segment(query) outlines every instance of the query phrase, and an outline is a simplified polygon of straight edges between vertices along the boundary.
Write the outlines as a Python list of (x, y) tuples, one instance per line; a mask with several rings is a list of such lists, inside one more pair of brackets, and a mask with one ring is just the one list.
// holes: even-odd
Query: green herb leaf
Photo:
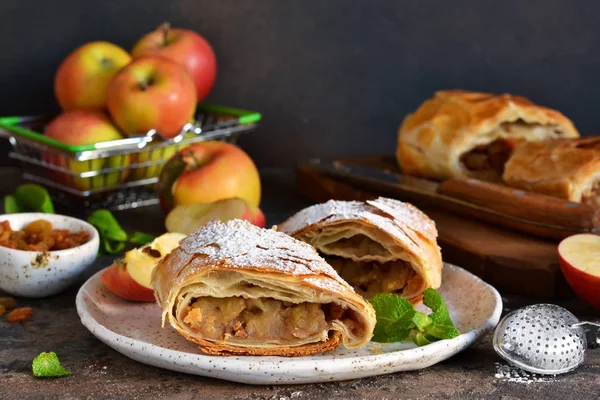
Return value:
[(4, 212), (7, 214), (19, 213), (23, 211), (17, 202), (16, 198), (12, 195), (8, 195), (4, 197)]
[(124, 231), (112, 213), (108, 210), (104, 209), (100, 209), (92, 212), (88, 217), (88, 222), (94, 226), (99, 232), (101, 243), (100, 252), (108, 254), (117, 254), (121, 252), (125, 249), (125, 241), (136, 245), (144, 245), (154, 240), (154, 236), (140, 232), (135, 232), (130, 236)]
[(428, 307), (431, 308), (433, 312), (429, 316), (435, 324), (445, 325), (453, 327), (452, 321), (449, 315), (447, 307), (443, 298), (438, 292), (433, 289), (429, 288), (424, 291), (423, 303)]
[(414, 307), (409, 301), (391, 293), (376, 294), (370, 301), (376, 313), (377, 320), (372, 341), (384, 343), (402, 341), (410, 336), (415, 343), (420, 346), (426, 345), (441, 339), (451, 339), (461, 334), (454, 326), (449, 315), (445, 302), (441, 295), (433, 289), (427, 289), (424, 294), (424, 304), (433, 310), (430, 316), (418, 311)]
[(23, 184), (25, 185), (20, 185), (12, 195), (5, 196), (4, 201), (4, 207), (5, 213), (33, 212), (54, 213), (54, 207), (48, 191), (42, 186), (35, 184)]
[(98, 230), (105, 240), (123, 242), (127, 241), (127, 234), (121, 227), (118, 222), (109, 210), (103, 209), (92, 211), (87, 220), (92, 225)]
[(103, 241), (102, 239), (104, 252), (107, 254), (117, 254), (121, 252), (125, 249), (125, 243), (120, 241), (116, 241), (105, 239)]
[(60, 377), (70, 375), (71, 373), (62, 367), (58, 358), (55, 352), (43, 352), (33, 359), (32, 366), (33, 375), (37, 377)]
[(426, 328), (426, 333), (429, 335), (434, 337), (438, 339), (451, 339), (460, 335), (460, 332), (453, 326), (444, 325), (438, 324), (433, 324)]
[(103, 253), (112, 254), (116, 254), (122, 252), (125, 247), (125, 242), (127, 239), (127, 234), (121, 227), (118, 222), (109, 210), (101, 209), (92, 212), (88, 217), (87, 221), (97, 229), (100, 235), (101, 245), (100, 247)]
[(432, 321), (430, 317), (423, 313), (418, 311), (416, 311), (414, 316), (413, 317), (412, 321), (417, 329), (422, 332), (424, 332), (427, 326), (431, 325)]
[(154, 236), (146, 233), (140, 232), (135, 232), (129, 237), (128, 241), (133, 244), (138, 245), (144, 245), (152, 242), (155, 238)]
[(425, 334), (421, 332), (417, 332), (413, 338), (413, 342), (419, 346), (423, 346), (427, 345), (431, 343), (431, 341), (427, 339)]
[(382, 293), (373, 297), (370, 301), (376, 312), (377, 322), (372, 340), (376, 342), (391, 342), (405, 340), (410, 332), (412, 323), (411, 321), (415, 311), (411, 303), (405, 299), (390, 293)]
[(22, 208), (26, 208), (32, 211), (46, 213), (54, 213), (54, 207), (48, 192), (44, 187), (36, 184), (25, 184), (18, 187), (15, 192), (14, 195), (17, 202)]

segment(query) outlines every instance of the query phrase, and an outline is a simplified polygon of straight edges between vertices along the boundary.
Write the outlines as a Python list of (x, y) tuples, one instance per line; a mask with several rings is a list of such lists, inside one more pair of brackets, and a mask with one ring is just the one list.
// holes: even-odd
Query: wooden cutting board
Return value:
[[(418, 199), (410, 198), (411, 202), (419, 207), (435, 221), (439, 234), (438, 241), (445, 261), (465, 268), (483, 279), (504, 293), (511, 293), (550, 299), (564, 298), (574, 296), (561, 272), (557, 254), (557, 241), (549, 239), (541, 239), (518, 232), (485, 223), (441, 209), (430, 204), (419, 204)], [(331, 199), (346, 200), (364, 200), (387, 194), (379, 193), (370, 186), (369, 192), (358, 183), (348, 184), (324, 176), (312, 164), (301, 164), (297, 170), (297, 186), (301, 195), (317, 203)], [(373, 156), (356, 158), (356, 163), (387, 170), (397, 168), (390, 157)], [(348, 163), (352, 159), (344, 158), (344, 162)]]

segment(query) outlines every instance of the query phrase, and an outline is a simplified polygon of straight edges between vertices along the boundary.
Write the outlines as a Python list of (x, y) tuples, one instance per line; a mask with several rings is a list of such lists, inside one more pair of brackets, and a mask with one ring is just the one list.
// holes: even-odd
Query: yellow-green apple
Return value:
[[(177, 150), (177, 145), (173, 144), (167, 146), (157, 147), (153, 144), (149, 144), (140, 152), (135, 155), (135, 164), (156, 163), (145, 167), (133, 168), (131, 174), (132, 179), (137, 180), (146, 179), (156, 177), (158, 177), (165, 162), (175, 154)], [(162, 161), (162, 164), (157, 162)]]
[(118, 296), (127, 300), (152, 302), (155, 301), (151, 280), (152, 272), (157, 263), (161, 260), (180, 244), (178, 243), (186, 236), (178, 233), (167, 233), (158, 237), (151, 243), (140, 248), (133, 249), (127, 252), (124, 257), (118, 260), (105, 270), (101, 276), (101, 280), (106, 288)]
[(167, 139), (177, 136), (185, 125), (193, 118), (196, 106), (196, 94), (192, 80), (183, 68), (176, 63), (162, 57), (150, 56), (135, 60), (119, 72), (113, 79), (108, 87), (107, 107), (112, 118), (125, 134), (144, 134), (152, 129), (156, 129), (160, 135)]
[(64, 59), (56, 73), (54, 83), (55, 95), (59, 104), (63, 110), (82, 109), (103, 109), (106, 105), (107, 89), (111, 80), (117, 72), (131, 61), (131, 56), (122, 48), (112, 43), (101, 41), (88, 43), (76, 49)]
[(217, 68), (215, 54), (209, 43), (199, 34), (191, 30), (172, 28), (166, 22), (157, 29), (141, 38), (132, 49), (132, 54), (134, 58), (151, 55), (159, 55), (176, 62), (184, 67), (194, 82), (199, 102), (210, 93), (216, 78)]
[(177, 153), (165, 164), (160, 175), (157, 190), (163, 209), (168, 212), (177, 205), (181, 205), (197, 203), (209, 203), (224, 199), (237, 198), (243, 199), (254, 206), (259, 206), (261, 195), (261, 186), (259, 174), (253, 161), (243, 150), (233, 144), (217, 141), (207, 141), (193, 144), (184, 148)]
[(262, 228), (265, 226), (266, 222), (263, 212), (257, 207), (242, 199), (236, 198), (231, 199), (225, 199), (210, 203), (198, 203), (182, 205), (177, 205), (167, 216), (165, 223), (167, 231), (172, 232), (177, 232), (188, 235), (211, 221), (218, 220), (224, 222), (235, 219), (241, 219), (246, 220), (255, 225)]
[(598, 310), (600, 310), (600, 236), (589, 234), (577, 234), (564, 239), (559, 245), (558, 249), (560, 265), (564, 276), (571, 287), (580, 298)]
[[(83, 145), (122, 139), (122, 135), (103, 111), (78, 109), (64, 112), (51, 121), (45, 128), (45, 136), (69, 145)], [(127, 167), (131, 161), (131, 155), (118, 155), (86, 161), (76, 161), (70, 158), (54, 154), (44, 153), (44, 158), (49, 162), (67, 169), (76, 174), (81, 174), (88, 171), (97, 171), (110, 168)], [(89, 177), (72, 176), (68, 174), (59, 173), (57, 176), (63, 184), (83, 190), (97, 189), (114, 186), (124, 181), (127, 177), (127, 170), (125, 170)]]

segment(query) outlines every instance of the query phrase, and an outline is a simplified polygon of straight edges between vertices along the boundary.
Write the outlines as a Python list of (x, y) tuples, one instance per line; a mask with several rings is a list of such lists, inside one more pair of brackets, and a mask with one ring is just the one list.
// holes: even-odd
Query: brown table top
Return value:
[[(178, 399), (204, 398), (219, 399), (275, 399), (356, 398), (373, 399), (392, 398), (415, 399), (431, 398), (474, 399), (487, 398), (511, 400), (532, 398), (563, 399), (600, 399), (600, 349), (588, 351), (585, 364), (574, 372), (551, 378), (507, 377), (506, 364), (495, 353), (491, 344), (491, 335), (485, 336), (470, 348), (446, 361), (420, 371), (398, 373), (350, 381), (321, 384), (286, 386), (252, 386), (179, 373), (148, 366), (129, 359), (102, 343), (83, 327), (75, 309), (75, 296), (81, 283), (95, 272), (111, 263), (113, 257), (100, 257), (76, 285), (59, 295), (41, 300), (18, 299), (19, 304), (33, 307), (34, 313), (31, 320), (23, 324), (12, 324), (0, 317), (0, 399), (82, 398), (105, 399), (163, 398)], [(273, 170), (263, 171), (264, 193), (263, 207), (270, 225), (277, 223), (306, 204), (294, 194), (292, 174)], [(126, 229), (162, 233), (164, 216), (157, 206), (117, 213), (118, 218)], [(57, 379), (36, 379), (31, 374), (31, 360), (42, 351), (54, 351), (58, 353), (64, 366), (73, 373), (69, 377)], [(561, 303), (582, 319), (597, 319), (599, 314), (575, 298)], [(527, 304), (537, 303), (535, 299), (503, 295), (505, 312)]]

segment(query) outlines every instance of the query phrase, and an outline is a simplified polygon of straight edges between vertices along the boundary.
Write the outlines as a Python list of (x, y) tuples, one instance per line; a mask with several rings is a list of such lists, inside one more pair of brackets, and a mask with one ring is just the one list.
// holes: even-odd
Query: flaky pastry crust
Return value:
[[(216, 355), (237, 354), (295, 356), (308, 355), (336, 349), (341, 343), (348, 348), (359, 348), (370, 340), (376, 321), (373, 307), (354, 291), (317, 253), (314, 248), (283, 233), (270, 229), (262, 229), (241, 220), (234, 220), (226, 223), (212, 222), (185, 238), (180, 245), (156, 266), (153, 272), (152, 281), (157, 301), (162, 310), (163, 326), (166, 319), (185, 338), (198, 344), (204, 353)], [(254, 299), (274, 299), (295, 304), (303, 303), (336, 304), (351, 312), (346, 316), (353, 321), (333, 320), (328, 329), (315, 336), (299, 339), (293, 343), (251, 343), (235, 337), (216, 340), (204, 337), (185, 322), (186, 313), (193, 299), (203, 297), (217, 298), (240, 297)]]
[[(276, 228), (312, 245), (323, 254), (337, 256), (358, 261), (375, 261), (383, 263), (399, 260), (407, 261), (418, 275), (422, 278), (422, 284), (411, 292), (401, 294), (413, 303), (421, 301), (423, 291), (428, 288), (437, 288), (441, 285), (442, 261), (441, 252), (437, 242), (437, 230), (433, 221), (425, 214), (411, 204), (392, 199), (382, 197), (364, 202), (356, 201), (330, 201), (303, 209)], [(376, 253), (357, 254), (357, 247), (340, 245), (341, 241), (359, 235), (364, 236), (381, 245), (382, 249)]]
[(405, 117), (398, 131), (397, 160), (404, 174), (439, 180), (460, 176), (476, 176), (461, 161), (461, 156), (481, 145), (487, 145), (498, 139), (509, 139), (519, 141), (536, 141), (552, 138), (576, 138), (580, 136), (572, 122), (560, 112), (537, 105), (522, 97), (508, 94), (499, 95), (458, 90), (436, 92), (434, 97), (427, 100), (413, 113)]
[(506, 166), (503, 178), (505, 182), (509, 186), (565, 199), (575, 202), (582, 202), (586, 193), (591, 190), (600, 179), (600, 138), (594, 137), (588, 137), (574, 140), (551, 140), (540, 142), (521, 144), (515, 151)]

